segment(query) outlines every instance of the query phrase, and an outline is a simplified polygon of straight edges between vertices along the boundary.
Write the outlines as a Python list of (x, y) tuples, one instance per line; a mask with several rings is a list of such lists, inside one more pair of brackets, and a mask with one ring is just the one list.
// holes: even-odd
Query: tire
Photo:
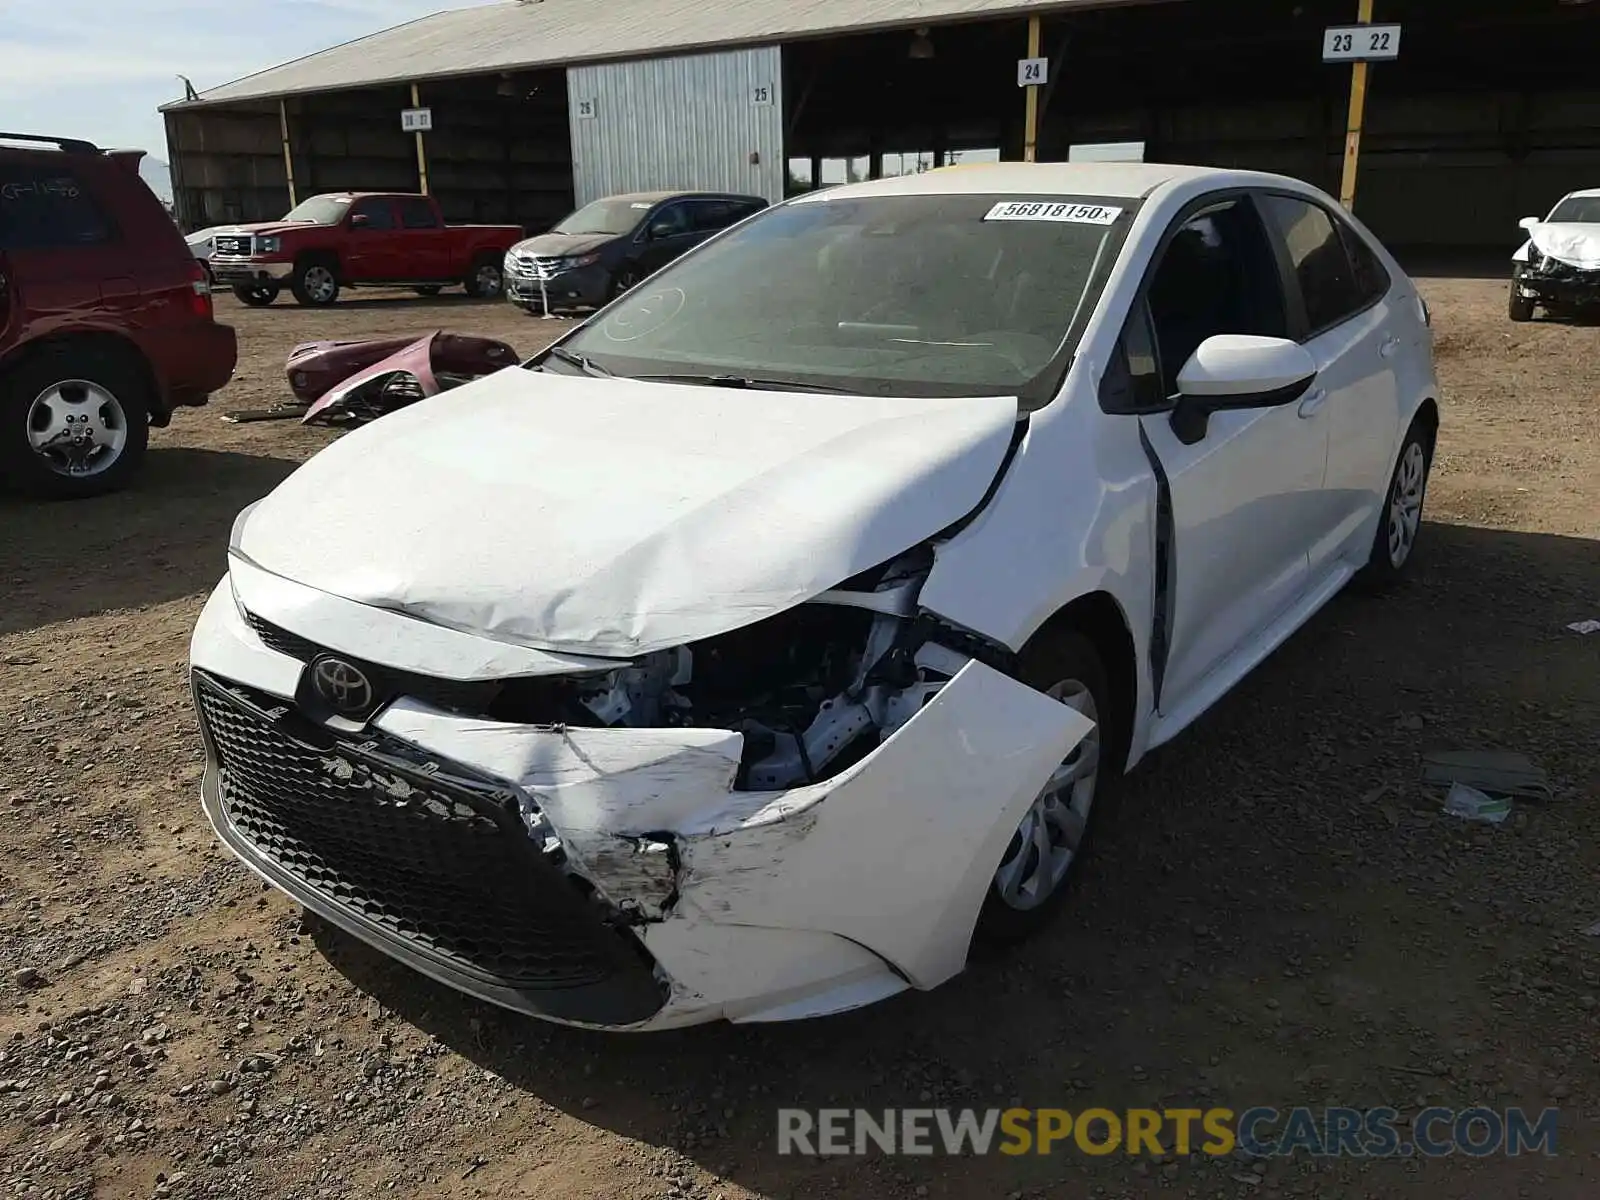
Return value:
[(490, 257), (484, 256), (475, 261), (468, 276), (464, 281), (464, 290), (469, 297), (480, 299), (491, 299), (500, 297), (504, 291), (504, 279), (502, 265)]
[(1517, 284), (1514, 280), (1511, 286), (1508, 306), (1510, 321), (1518, 323), (1524, 323), (1532, 320), (1534, 316), (1537, 302), (1534, 298), (1521, 295)]
[[(1065, 828), (1043, 822), (1051, 847), (1057, 851), (1071, 849), (1053, 882), (1041, 877), (1038, 865), (1043, 856), (1033, 850), (1025, 834), (1041, 811), (1033, 808), (1006, 850), (992, 880), (977, 923), (973, 941), (982, 948), (1015, 945), (1037, 934), (1058, 914), (1079, 873), (1078, 868), (1088, 848), (1090, 836), (1116, 784), (1117, 771), (1112, 748), (1121, 745), (1111, 724), (1114, 712), (1104, 664), (1092, 641), (1078, 632), (1045, 633), (1039, 646), (1024, 651), (1022, 680), (1095, 718), (1097, 727), (1070, 755), (1063, 766), (1078, 764), (1094, 769), (1087, 789), (1055, 803), (1053, 810)], [(1037, 886), (1030, 897), (1021, 894), (1030, 875)]]
[(335, 262), (320, 258), (310, 258), (297, 263), (291, 278), (291, 289), (296, 300), (301, 306), (322, 307), (330, 306), (336, 302), (340, 289)]
[(264, 284), (253, 284), (239, 283), (232, 286), (232, 293), (243, 303), (252, 307), (264, 307), (272, 304), (280, 294), (280, 288), (276, 283)]
[(615, 299), (638, 285), (645, 277), (637, 267), (632, 265), (626, 265), (614, 277), (611, 288), (611, 298)]
[(78, 499), (113, 492), (125, 487), (135, 475), (147, 449), (151, 401), (150, 386), (141, 364), (132, 355), (94, 345), (66, 342), (36, 351), (0, 378), (0, 475), (25, 494), (44, 499)]
[(443, 288), (439, 285), (429, 285), (425, 286), (420, 286), (412, 289), (418, 296), (427, 297), (433, 297), (438, 296), (441, 292)]
[(1370, 590), (1383, 592), (1398, 583), (1415, 556), (1433, 453), (1433, 438), (1425, 425), (1414, 421), (1403, 442), (1391, 478), (1368, 562), (1362, 573), (1362, 581)]

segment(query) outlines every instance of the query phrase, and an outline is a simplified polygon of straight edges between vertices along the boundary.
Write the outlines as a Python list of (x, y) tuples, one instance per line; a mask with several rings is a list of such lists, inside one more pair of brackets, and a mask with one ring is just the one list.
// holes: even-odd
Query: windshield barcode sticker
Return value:
[(1121, 214), (1122, 208), (1101, 205), (1053, 202), (1000, 202), (989, 211), (984, 220), (1043, 221), (1100, 225), (1111, 225)]

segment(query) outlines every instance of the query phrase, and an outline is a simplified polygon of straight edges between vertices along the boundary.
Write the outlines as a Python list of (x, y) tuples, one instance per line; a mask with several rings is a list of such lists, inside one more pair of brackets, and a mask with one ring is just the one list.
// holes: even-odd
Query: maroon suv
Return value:
[(203, 404), (232, 374), (238, 357), (234, 330), (215, 321), (204, 267), (195, 260), (171, 217), (137, 172), (143, 151), (102, 151), (88, 142), (0, 133), (0, 480), (34, 495), (67, 498), (106, 493), (128, 484), (143, 458), (150, 426), (166, 426), (175, 407)]

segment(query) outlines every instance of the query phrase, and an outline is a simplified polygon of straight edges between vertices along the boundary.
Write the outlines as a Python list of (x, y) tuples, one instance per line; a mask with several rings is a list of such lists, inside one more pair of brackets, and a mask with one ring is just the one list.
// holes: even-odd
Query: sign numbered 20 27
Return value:
[(1402, 26), (1395, 25), (1362, 25), (1331, 27), (1325, 30), (1322, 57), (1325, 62), (1387, 61), (1398, 59)]

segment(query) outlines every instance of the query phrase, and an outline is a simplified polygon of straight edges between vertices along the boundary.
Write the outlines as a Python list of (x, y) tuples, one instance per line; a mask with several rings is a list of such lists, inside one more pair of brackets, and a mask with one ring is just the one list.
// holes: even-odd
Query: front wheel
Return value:
[(297, 265), (291, 279), (291, 287), (296, 300), (300, 305), (319, 307), (332, 305), (337, 299), (340, 289), (339, 280), (331, 263), (319, 260), (308, 260)]
[(466, 294), (471, 297), (481, 299), (491, 299), (499, 297), (503, 292), (504, 283), (502, 267), (497, 263), (489, 259), (481, 259), (474, 266), (470, 274), (464, 282)]
[(115, 491), (127, 485), (142, 461), (148, 442), (149, 384), (138, 364), (126, 356), (93, 346), (77, 346), (67, 343), (34, 353), (0, 382), (0, 473), (25, 493), (46, 499), (77, 499)]
[(1096, 724), (1047, 780), (1012, 837), (993, 878), (977, 924), (976, 940), (992, 945), (1011, 945), (1034, 935), (1056, 915), (1067, 893), (1072, 873), (1085, 850), (1097, 799), (1114, 771), (1109, 757), (1115, 744), (1105, 730), (1113, 712), (1105, 668), (1093, 643), (1080, 633), (1045, 634), (1048, 640), (1035, 650), (1025, 652), (1023, 679), (1046, 695), (1080, 712)]
[(1518, 283), (1512, 282), (1508, 305), (1510, 321), (1518, 323), (1523, 323), (1533, 320), (1536, 306), (1536, 298), (1523, 295)]
[(242, 303), (252, 307), (262, 307), (271, 305), (276, 299), (281, 291), (276, 283), (239, 283), (232, 286), (232, 292)]
[(620, 269), (613, 280), (611, 294), (613, 300), (636, 287), (645, 278), (644, 274), (636, 265), (626, 265)]

